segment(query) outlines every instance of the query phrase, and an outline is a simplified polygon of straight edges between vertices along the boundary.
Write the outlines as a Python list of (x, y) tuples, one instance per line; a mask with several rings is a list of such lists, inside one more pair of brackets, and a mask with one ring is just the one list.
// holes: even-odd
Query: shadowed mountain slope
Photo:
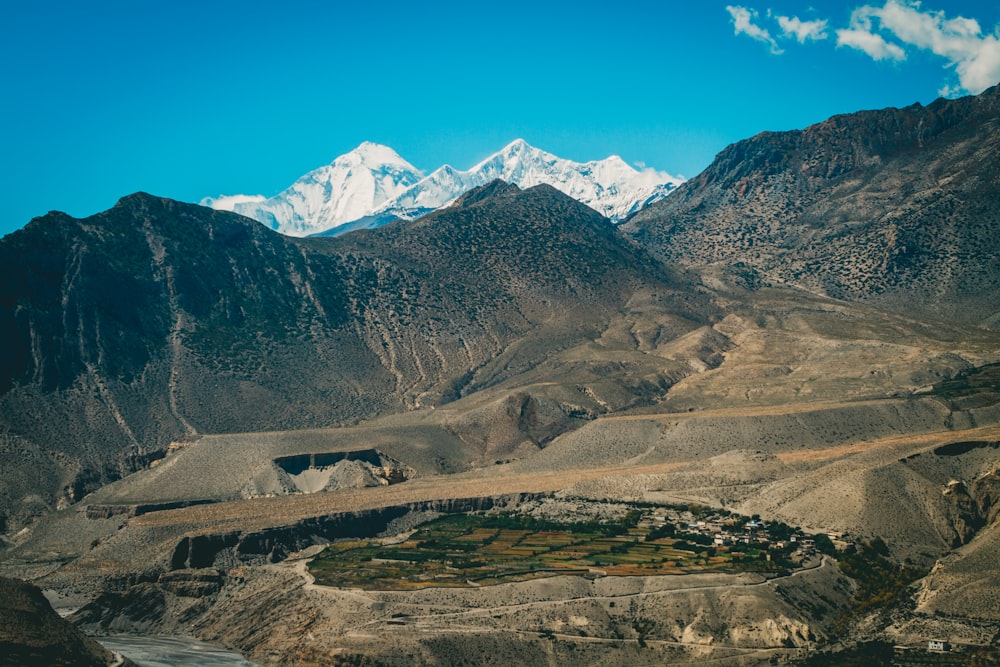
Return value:
[(660, 300), (678, 313), (674, 336), (692, 330), (708, 311), (703, 298), (668, 286), (672, 276), (635, 246), (617, 236), (607, 219), (546, 185), (523, 191), (496, 181), (426, 219), (338, 239), (288, 239), (238, 215), (139, 194), (123, 198), (113, 209), (83, 220), (53, 212), (0, 241), (0, 342), (8, 352), (0, 362), (0, 506), (14, 528), (27, 518), (147, 464), (176, 439), (194, 434), (326, 426), (453, 399), (472, 388), (494, 385), (536, 365), (551, 352), (595, 337), (637, 290), (660, 287)]
[(703, 173), (683, 185), (669, 197), (632, 217), (624, 226), (628, 233), (666, 262), (698, 267), (728, 282), (751, 287), (764, 284), (796, 286), (838, 298), (857, 300), (911, 313), (997, 327), (1000, 322), (1000, 163), (1000, 86), (973, 97), (839, 116), (800, 131), (763, 133), (727, 147)]
[(3, 664), (8, 667), (33, 667), (44, 664), (53, 667), (104, 667), (110, 665), (121, 667), (136, 667), (129, 659), (116, 660), (116, 656), (92, 639), (84, 635), (74, 626), (55, 612), (37, 587), (29, 583), (5, 577), (0, 577), (0, 652), (3, 656)]

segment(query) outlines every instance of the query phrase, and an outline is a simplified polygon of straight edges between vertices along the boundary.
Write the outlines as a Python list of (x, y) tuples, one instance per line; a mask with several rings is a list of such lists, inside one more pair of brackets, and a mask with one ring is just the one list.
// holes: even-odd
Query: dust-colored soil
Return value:
[[(590, 581), (574, 576), (469, 589), (432, 589), (402, 592), (372, 592), (315, 586), (300, 560), (255, 571), (239, 584), (230, 587), (212, 613), (198, 622), (199, 636), (221, 640), (238, 635), (250, 656), (268, 664), (327, 663), (315, 656), (334, 654), (341, 660), (361, 654), (382, 664), (443, 662), (449, 664), (549, 664), (622, 662), (629, 664), (675, 664), (679, 663), (756, 664), (775, 656), (793, 656), (822, 639), (834, 615), (833, 606), (844, 601), (852, 588), (830, 560), (821, 560), (789, 576), (766, 580), (756, 574), (728, 575), (713, 574), (651, 577), (608, 577)], [(248, 624), (246, 610), (279, 603), (286, 613), (254, 615), (254, 623)], [(807, 600), (818, 590), (826, 601), (817, 606)], [(494, 653), (482, 654), (483, 646), (493, 647)]]
[[(211, 504), (146, 514), (129, 520), (131, 525), (145, 527), (183, 526), (189, 531), (223, 532), (228, 529), (253, 530), (291, 524), (306, 518), (345, 512), (354, 512), (433, 500), (554, 492), (586, 482), (603, 478), (663, 475), (688, 465), (691, 460), (654, 464), (533, 472), (497, 466), (483, 471), (419, 478), (398, 485), (323, 493), (262, 498)], [(824, 462), (855, 454), (879, 452), (893, 458), (955, 441), (1000, 438), (1000, 424), (972, 429), (900, 436), (825, 448), (774, 452), (778, 459), (787, 464)], [(774, 406), (708, 411), (698, 415), (662, 416), (660, 420), (711, 419), (715, 417), (774, 415), (784, 414)], [(648, 422), (650, 417), (616, 417), (615, 422)], [(791, 415), (805, 413), (808, 406), (790, 406)], [(838, 404), (826, 404), (824, 408), (836, 408)]]
[(954, 432), (909, 435), (883, 439), (871, 442), (862, 442), (816, 450), (781, 452), (777, 453), (777, 458), (786, 463), (813, 462), (829, 460), (878, 448), (890, 448), (909, 453), (916, 449), (920, 450), (939, 446), (946, 441), (951, 442), (963, 440), (996, 440), (1000, 435), (1000, 424), (991, 425)]
[(679, 467), (684, 463), (668, 463), (641, 467), (580, 470), (568, 474), (563, 472), (514, 473), (509, 475), (460, 474), (416, 479), (399, 485), (314, 494), (251, 499), (149, 513), (132, 519), (129, 523), (137, 527), (202, 526), (221, 532), (230, 527), (242, 530), (255, 530), (294, 523), (306, 518), (344, 512), (354, 512), (432, 500), (487, 497), (554, 492), (579, 482), (615, 474), (661, 474)]

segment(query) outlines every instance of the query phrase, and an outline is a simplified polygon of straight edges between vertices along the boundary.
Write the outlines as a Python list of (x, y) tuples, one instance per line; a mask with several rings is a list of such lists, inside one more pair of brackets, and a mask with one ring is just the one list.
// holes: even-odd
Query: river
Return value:
[(192, 639), (175, 637), (144, 637), (119, 635), (115, 636), (95, 638), (104, 646), (127, 657), (140, 667), (258, 667), (255, 663), (249, 662), (239, 654), (216, 645)]

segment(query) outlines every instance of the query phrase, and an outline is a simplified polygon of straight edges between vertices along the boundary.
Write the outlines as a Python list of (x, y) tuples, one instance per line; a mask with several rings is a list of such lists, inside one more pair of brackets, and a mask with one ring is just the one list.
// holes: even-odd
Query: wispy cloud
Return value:
[(725, 7), (732, 18), (736, 35), (744, 34), (756, 40), (769, 45), (772, 53), (779, 56), (783, 51), (779, 46), (768, 30), (761, 27), (756, 23), (759, 17), (755, 10), (751, 10), (741, 6), (730, 6)]
[[(955, 79), (941, 88), (940, 94), (979, 93), (1000, 81), (1000, 24), (992, 32), (985, 34), (977, 20), (960, 16), (949, 18), (944, 12), (924, 8), (918, 0), (885, 0), (882, 5), (872, 4), (860, 6), (853, 10), (847, 27), (834, 30), (837, 46), (855, 49), (878, 61), (904, 62), (912, 51), (926, 51), (944, 59), (946, 67), (955, 70)], [(794, 40), (801, 44), (827, 39), (829, 22), (821, 19), (811, 20), (766, 13), (766, 18), (776, 22), (781, 31), (776, 39), (761, 22), (760, 14), (756, 10), (740, 6), (727, 6), (735, 27), (736, 34), (745, 34), (759, 41), (769, 44), (771, 52), (776, 55), (783, 54), (778, 39)]]
[(871, 26), (837, 30), (837, 45), (850, 47), (864, 52), (876, 61), (887, 60), (901, 61), (906, 59), (906, 53), (899, 45), (887, 42), (880, 34), (871, 31)]
[(828, 20), (820, 20), (804, 21), (796, 17), (791, 17), (780, 15), (775, 16), (784, 37), (794, 37), (801, 45), (810, 40), (819, 41), (827, 38), (826, 30), (828, 25)]

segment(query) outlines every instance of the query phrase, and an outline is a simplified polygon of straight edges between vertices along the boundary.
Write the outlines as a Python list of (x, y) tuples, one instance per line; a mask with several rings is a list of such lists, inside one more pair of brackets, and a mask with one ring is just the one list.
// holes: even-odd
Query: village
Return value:
[(719, 509), (696, 505), (681, 506), (657, 506), (638, 525), (650, 528), (647, 540), (663, 536), (670, 536), (714, 548), (716, 553), (729, 551), (735, 558), (754, 556), (788, 567), (797, 567), (814, 560), (820, 554), (834, 555), (838, 551), (845, 551), (853, 544), (845, 533), (827, 533), (809, 534), (778, 521), (763, 521), (759, 515), (746, 516)]

